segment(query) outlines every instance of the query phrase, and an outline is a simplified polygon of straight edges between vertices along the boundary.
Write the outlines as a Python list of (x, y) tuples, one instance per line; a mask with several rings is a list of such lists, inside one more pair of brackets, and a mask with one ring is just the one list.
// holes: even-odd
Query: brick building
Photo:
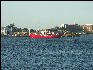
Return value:
[(87, 25), (82, 25), (83, 29), (83, 31), (88, 31), (93, 32), (93, 24), (85, 24)]

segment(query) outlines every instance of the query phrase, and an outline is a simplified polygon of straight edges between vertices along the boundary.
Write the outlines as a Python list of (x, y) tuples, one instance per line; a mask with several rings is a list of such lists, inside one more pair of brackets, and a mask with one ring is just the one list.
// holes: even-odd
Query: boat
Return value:
[(39, 34), (41, 35), (34, 34), (30, 34), (30, 37), (33, 38), (58, 38), (62, 36), (60, 35), (43, 35)]
[(51, 29), (40, 30), (40, 27), (35, 33), (31, 33), (30, 35), (30, 28), (29, 31), (29, 36), (32, 38), (58, 38), (62, 36), (58, 33), (56, 33), (52, 31), (49, 30)]

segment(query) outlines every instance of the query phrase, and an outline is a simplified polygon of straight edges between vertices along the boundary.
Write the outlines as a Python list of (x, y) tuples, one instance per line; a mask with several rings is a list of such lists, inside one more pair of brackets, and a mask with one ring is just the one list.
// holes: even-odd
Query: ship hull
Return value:
[(60, 35), (40, 35), (30, 34), (30, 37), (33, 38), (57, 38), (62, 36)]

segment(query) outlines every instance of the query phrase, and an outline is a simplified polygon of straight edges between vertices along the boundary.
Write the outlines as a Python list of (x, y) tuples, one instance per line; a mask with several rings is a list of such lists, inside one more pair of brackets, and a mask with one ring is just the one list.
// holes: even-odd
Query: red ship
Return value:
[(49, 29), (39, 31), (41, 30), (39, 29), (36, 33), (32, 34), (30, 34), (30, 37), (33, 38), (57, 38), (63, 36), (59, 34), (54, 32)]
[(62, 36), (60, 35), (42, 35), (30, 34), (30, 37), (33, 38), (57, 38)]

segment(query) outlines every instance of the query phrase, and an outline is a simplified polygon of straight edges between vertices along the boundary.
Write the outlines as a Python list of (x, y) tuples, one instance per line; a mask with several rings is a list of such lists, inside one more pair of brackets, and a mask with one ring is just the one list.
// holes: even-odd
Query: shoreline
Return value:
[(31, 37), (29, 36), (0, 36), (3, 37)]
[[(1, 37), (31, 37), (29, 36), (12, 36), (4, 35), (2, 36), (1, 34)], [(93, 34), (79, 34), (82, 35), (93, 35)], [(69, 36), (68, 35), (68, 37), (69, 37)]]

